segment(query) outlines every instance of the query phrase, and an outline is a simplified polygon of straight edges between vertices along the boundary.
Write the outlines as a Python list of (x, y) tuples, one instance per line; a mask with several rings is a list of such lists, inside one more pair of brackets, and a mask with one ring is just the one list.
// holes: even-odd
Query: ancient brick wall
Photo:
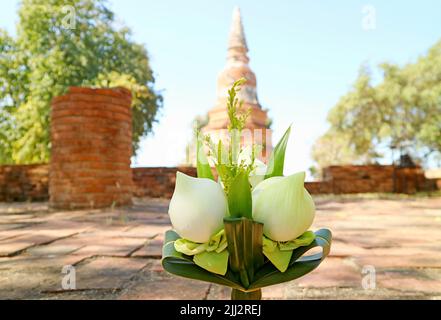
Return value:
[(323, 182), (327, 182), (332, 193), (338, 194), (351, 193), (379, 193), (377, 192), (391, 193), (389, 192), (412, 194), (421, 191), (433, 191), (438, 189), (436, 179), (427, 179), (422, 168), (417, 166), (408, 168), (389, 165), (347, 165), (345, 166), (332, 166), (328, 167), (323, 170)]
[(180, 168), (172, 167), (143, 167), (139, 168), (133, 168), (133, 178), (135, 187), (134, 190), (134, 196), (139, 197), (156, 197), (171, 198), (174, 190), (176, 176), (176, 172), (180, 171), (188, 175), (196, 176), (196, 168), (192, 167), (178, 167)]
[(324, 181), (316, 181), (312, 182), (305, 182), (305, 187), (311, 195), (312, 194), (327, 194), (332, 193), (332, 185), (330, 182)]
[(0, 201), (4, 201), (8, 202), (15, 201), (40, 201), (49, 199), (48, 192), (48, 183), (49, 165), (5, 165), (0, 167)]
[[(0, 201), (48, 200), (48, 185), (49, 165), (13, 165), (11, 166), (0, 166)], [(393, 177), (387, 178), (378, 173), (379, 168), (370, 168), (363, 166), (360, 171), (365, 173), (354, 177), (354, 168), (359, 166), (352, 166), (346, 171), (341, 168), (330, 169), (335, 174), (335, 181), (329, 176), (327, 181), (305, 182), (305, 188), (312, 194), (317, 194), (379, 192), (389, 192), (393, 186)], [(196, 176), (196, 169), (192, 167), (141, 167), (131, 169), (133, 180), (133, 196), (138, 197), (157, 197), (170, 198), (174, 190), (176, 171), (180, 171), (192, 176)], [(417, 191), (428, 191), (441, 190), (441, 179), (426, 179), (419, 168), (396, 168), (396, 192), (404, 192), (411, 193)], [(373, 179), (368, 177), (367, 172), (376, 172), (372, 175)], [(385, 168), (388, 173), (391, 168)]]
[(366, 165), (351, 166), (332, 166), (328, 167), (323, 170), (323, 180), (331, 184), (331, 192), (336, 194), (353, 193), (389, 192), (394, 192), (394, 184), (393, 180), (394, 170), (394, 166)]
[(51, 140), (52, 144), (49, 181), (50, 205), (56, 208), (96, 208), (114, 205), (123, 205), (131, 203), (133, 184), (130, 160), (132, 153), (132, 129), (131, 92), (124, 88), (104, 89), (97, 89), (72, 87), (67, 94), (53, 99), (51, 118)]

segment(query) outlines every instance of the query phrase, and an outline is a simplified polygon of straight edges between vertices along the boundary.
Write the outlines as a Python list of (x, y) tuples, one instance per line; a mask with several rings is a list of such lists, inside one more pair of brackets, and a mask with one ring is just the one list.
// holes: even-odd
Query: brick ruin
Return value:
[(72, 87), (67, 94), (53, 99), (51, 118), (51, 155), (49, 177), (49, 196), (50, 206), (54, 208), (70, 209), (77, 208), (95, 208), (131, 204), (133, 183), (132, 172), (130, 167), (132, 152), (132, 129), (131, 92), (125, 88), (105, 89), (96, 89)]
[(45, 164), (38, 164), (34, 165), (6, 165), (0, 166), (0, 202), (26, 201), (28, 200), (37, 201), (44, 201), (48, 200), (49, 193), (48, 189), (49, 187), (49, 165)]

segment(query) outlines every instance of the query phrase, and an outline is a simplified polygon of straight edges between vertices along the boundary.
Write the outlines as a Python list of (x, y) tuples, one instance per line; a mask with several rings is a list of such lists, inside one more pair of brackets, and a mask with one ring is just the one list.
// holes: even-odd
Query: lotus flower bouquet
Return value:
[[(169, 213), (173, 229), (166, 232), (164, 241), (162, 263), (165, 270), (179, 276), (224, 285), (232, 288), (231, 298), (244, 300), (251, 299), (261, 299), (261, 288), (296, 279), (314, 270), (325, 258), (329, 252), (332, 238), (330, 230), (324, 229), (313, 232), (308, 230), (314, 221), (315, 209), (313, 199), (304, 187), (305, 172), (283, 177), (285, 151), (291, 128), (287, 130), (272, 152), (267, 166), (255, 157), (259, 149), (259, 145), (242, 146), (241, 135), (248, 114), (241, 111), (241, 104), (236, 96), (245, 79), (235, 82), (230, 90), (227, 105), (230, 122), (228, 142), (220, 140), (215, 144), (209, 136), (197, 136), (197, 179), (177, 171), (175, 191), (170, 202)], [(315, 247), (321, 248), (320, 253), (306, 254)], [(212, 165), (217, 173), (217, 180), (213, 177)]]

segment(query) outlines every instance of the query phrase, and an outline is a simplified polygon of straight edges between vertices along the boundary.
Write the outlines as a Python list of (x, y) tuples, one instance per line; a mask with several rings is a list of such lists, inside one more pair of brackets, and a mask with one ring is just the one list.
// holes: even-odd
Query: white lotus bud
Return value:
[(210, 179), (191, 177), (180, 172), (177, 172), (175, 189), (169, 207), (169, 214), (173, 227), (180, 236), (191, 241), (199, 243), (209, 242), (210, 237), (223, 228), (223, 219), (226, 215), (228, 206), (225, 194), (220, 184)]
[(312, 198), (304, 187), (305, 172), (300, 172), (287, 177), (273, 177), (265, 180), (256, 186), (252, 193), (253, 203), (253, 219), (264, 224), (264, 234), (271, 239), (275, 241), (287, 241), (295, 239), (304, 233), (312, 224), (315, 214), (315, 206)]

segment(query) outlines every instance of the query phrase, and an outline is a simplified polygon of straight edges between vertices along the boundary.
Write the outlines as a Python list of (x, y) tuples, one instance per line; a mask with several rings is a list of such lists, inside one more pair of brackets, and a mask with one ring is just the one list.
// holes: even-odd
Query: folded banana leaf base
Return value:
[[(176, 232), (168, 230), (165, 235), (163, 250), (162, 264), (165, 270), (172, 274), (188, 278), (224, 285), (232, 288), (231, 300), (261, 300), (261, 288), (296, 279), (314, 270), (326, 257), (330, 250), (332, 235), (328, 229), (321, 229), (315, 232), (315, 240), (308, 246), (300, 247), (294, 250), (287, 270), (282, 273), (268, 260), (264, 257), (262, 249), (263, 225), (250, 219), (244, 218), (225, 218), (224, 222), (228, 245), (229, 259), (229, 268), (224, 276), (212, 273), (196, 265), (192, 258), (175, 250), (174, 241), (180, 238)], [(322, 247), (321, 252), (311, 255), (303, 255), (314, 247)]]

